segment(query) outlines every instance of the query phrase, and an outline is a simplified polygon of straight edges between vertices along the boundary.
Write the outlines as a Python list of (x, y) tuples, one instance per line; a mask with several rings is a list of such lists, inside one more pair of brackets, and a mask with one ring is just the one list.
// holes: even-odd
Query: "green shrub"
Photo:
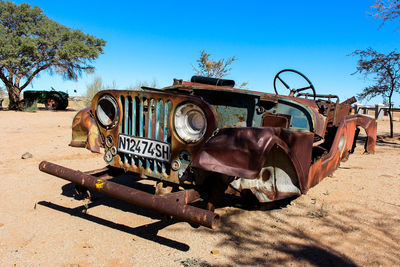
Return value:
[(22, 108), (22, 111), (27, 112), (36, 112), (38, 109), (37, 105), (37, 101), (34, 101), (34, 102)]
[(95, 77), (92, 83), (87, 86), (86, 96), (87, 98), (85, 102), (86, 106), (90, 106), (92, 100), (95, 95), (100, 91), (104, 90), (105, 88), (103, 85), (102, 78), (100, 77)]

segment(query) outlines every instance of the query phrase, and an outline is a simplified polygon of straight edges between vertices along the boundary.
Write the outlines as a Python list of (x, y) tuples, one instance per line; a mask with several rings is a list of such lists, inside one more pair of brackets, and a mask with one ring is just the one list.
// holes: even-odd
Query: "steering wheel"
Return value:
[[(300, 92), (311, 89), (312, 90), (312, 94), (303, 94), (301, 95), (312, 96), (315, 101), (316, 95), (315, 89), (314, 87), (310, 80), (303, 74), (293, 69), (284, 69), (277, 73), (274, 78), (273, 84), (275, 93), (278, 95), (278, 92), (276, 88), (276, 83), (278, 79), (288, 90), (290, 90), (289, 96), (295, 96), (295, 94), (299, 95), (301, 93)], [(308, 86), (296, 89), (294, 88), (290, 88), (290, 87), (280, 76), (280, 75), (285, 72), (291, 72), (295, 73), (305, 79), (308, 84)]]

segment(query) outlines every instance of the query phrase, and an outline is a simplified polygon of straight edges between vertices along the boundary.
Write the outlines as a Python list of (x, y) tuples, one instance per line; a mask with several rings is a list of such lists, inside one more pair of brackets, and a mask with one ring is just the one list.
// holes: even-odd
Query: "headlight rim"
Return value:
[[(118, 102), (111, 94), (106, 93), (100, 96), (99, 96), (95, 107), (96, 107), (95, 113), (96, 119), (100, 126), (105, 129), (108, 130), (114, 128), (118, 123), (120, 115), (120, 112)], [(101, 100), (104, 100), (102, 99), (106, 99), (108, 100), (112, 103), (115, 110), (115, 116), (111, 123), (109, 125), (105, 125), (101, 120), (99, 117), (98, 112), (98, 107)]]
[[(194, 144), (198, 143), (204, 139), (206, 135), (208, 126), (208, 119), (207, 114), (203, 108), (198, 104), (194, 102), (188, 101), (187, 102), (183, 102), (176, 106), (174, 113), (173, 120), (173, 128), (176, 136), (182, 141), (187, 144)], [(181, 110), (186, 106), (187, 106), (190, 105), (197, 107), (193, 110), (195, 110), (201, 114), (201, 115), (204, 119), (204, 126), (202, 130), (200, 131), (201, 137), (200, 137), (196, 139), (183, 137), (180, 133), (180, 127), (177, 127), (177, 120), (176, 122), (177, 116), (177, 112)], [(185, 124), (186, 122), (187, 118), (183, 117)]]

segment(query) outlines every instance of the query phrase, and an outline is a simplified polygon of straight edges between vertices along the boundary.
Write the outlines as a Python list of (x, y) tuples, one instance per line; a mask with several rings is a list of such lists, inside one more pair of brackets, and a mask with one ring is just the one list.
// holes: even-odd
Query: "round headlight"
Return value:
[(114, 127), (118, 121), (119, 117), (119, 115), (118, 106), (116, 100), (110, 95), (103, 95), (98, 101), (96, 111), (96, 116), (98, 120), (103, 127), (107, 129)]
[(207, 120), (204, 111), (198, 106), (194, 104), (188, 103), (182, 105), (178, 107), (175, 113), (174, 122), (175, 130), (178, 136), (184, 141), (188, 143), (193, 143), (197, 142), (202, 139), (206, 131), (207, 127)]

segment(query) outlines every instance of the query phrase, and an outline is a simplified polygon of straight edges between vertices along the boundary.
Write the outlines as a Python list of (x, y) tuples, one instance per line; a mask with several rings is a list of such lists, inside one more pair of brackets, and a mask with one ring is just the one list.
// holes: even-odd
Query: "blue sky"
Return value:
[[(48, 17), (71, 28), (78, 29), (107, 41), (105, 52), (93, 63), (96, 69), (95, 74), (84, 75), (77, 81), (65, 81), (60, 76), (43, 73), (27, 88), (37, 90), (54, 88), (72, 93), (76, 88), (79, 95), (83, 95), (95, 76), (101, 77), (106, 85), (116, 84), (119, 90), (134, 85), (139, 81), (156, 82), (160, 88), (172, 84), (173, 77), (188, 80), (194, 74), (192, 66), (199, 57), (200, 51), (204, 49), (215, 58), (236, 56), (239, 60), (233, 63), (230, 78), (240, 82), (248, 82), (248, 89), (265, 92), (273, 92), (272, 81), (275, 74), (280, 70), (286, 68), (296, 69), (308, 76), (315, 86), (317, 93), (326, 94), (330, 93), (337, 94), (343, 100), (358, 93), (371, 82), (358, 75), (351, 75), (356, 69), (357, 57), (346, 56), (355, 50), (372, 47), (382, 52), (387, 52), (397, 48), (400, 43), (400, 32), (397, 28), (400, 22), (390, 22), (379, 28), (381, 22), (367, 15), (375, 1), (368, 0), (342, 1), (297, 1), (293, 0), (281, 1), (207, 1), (80, 1), (39, 1), (16, 1), (16, 3), (26, 2), (41, 7)], [(400, 105), (400, 98), (397, 94), (394, 100), (396, 106)], [(368, 102), (372, 104), (382, 102), (379, 97)]]

